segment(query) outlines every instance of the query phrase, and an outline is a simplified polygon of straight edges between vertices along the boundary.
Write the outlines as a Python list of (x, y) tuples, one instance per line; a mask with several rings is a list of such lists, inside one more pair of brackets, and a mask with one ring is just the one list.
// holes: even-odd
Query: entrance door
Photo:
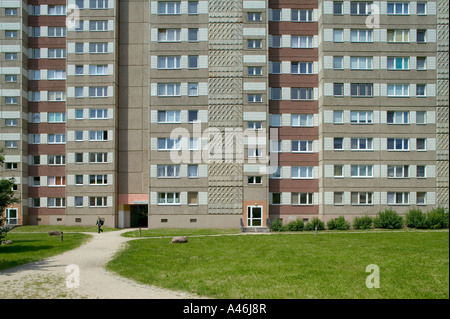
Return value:
[(263, 225), (262, 222), (262, 207), (260, 206), (248, 206), (247, 219), (247, 226), (250, 227), (259, 227)]
[(148, 227), (148, 205), (130, 205), (130, 227)]
[(10, 208), (6, 209), (6, 224), (13, 225), (17, 225), (18, 223), (18, 209), (14, 208)]

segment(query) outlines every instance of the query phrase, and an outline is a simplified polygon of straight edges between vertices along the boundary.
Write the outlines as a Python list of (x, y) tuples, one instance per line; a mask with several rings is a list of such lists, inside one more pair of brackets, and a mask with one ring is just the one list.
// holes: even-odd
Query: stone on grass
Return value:
[(179, 237), (175, 237), (172, 239), (172, 243), (187, 243), (187, 237), (183, 236), (177, 236)]

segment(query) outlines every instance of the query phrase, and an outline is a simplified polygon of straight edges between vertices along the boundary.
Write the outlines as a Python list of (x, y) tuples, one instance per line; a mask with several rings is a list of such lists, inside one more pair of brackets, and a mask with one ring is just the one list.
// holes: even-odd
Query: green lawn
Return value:
[[(239, 228), (233, 229), (212, 229), (178, 228), (162, 228), (160, 229), (141, 229), (141, 237), (154, 237), (177, 236), (188, 236), (211, 235), (237, 234), (241, 232)], [(139, 237), (139, 230), (135, 230), (129, 232), (123, 233), (122, 236), (127, 237)]]
[[(449, 232), (431, 232), (333, 233), (319, 233), (318, 237), (311, 233), (205, 237), (190, 237), (188, 244), (171, 244), (170, 238), (158, 238), (130, 241), (126, 249), (117, 254), (113, 260), (107, 264), (107, 269), (140, 282), (172, 289), (181, 290), (215, 298), (271, 298), (275, 299), (290, 298), (353, 298), (449, 298)], [(380, 270), (380, 289), (370, 289), (366, 287), (366, 278), (370, 273), (364, 272), (369, 264), (376, 264)]]
[(9, 232), (6, 238), (12, 240), (13, 244), (0, 246), (0, 271), (9, 268), (36, 261), (59, 254), (78, 247), (90, 238), (92, 236), (79, 233), (64, 233), (63, 238), (63, 242), (60, 241), (60, 236), (50, 236), (46, 233), (29, 233)]

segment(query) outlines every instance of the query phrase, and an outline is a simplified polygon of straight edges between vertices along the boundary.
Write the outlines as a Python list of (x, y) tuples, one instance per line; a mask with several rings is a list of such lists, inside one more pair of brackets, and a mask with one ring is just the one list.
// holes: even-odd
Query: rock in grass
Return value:
[(50, 231), (47, 233), (51, 236), (57, 236), (61, 235), (61, 232), (57, 231)]
[(175, 237), (172, 239), (172, 243), (187, 243), (188, 241), (187, 242), (187, 237), (185, 236), (177, 236), (179, 237)]
[(1, 245), (6, 245), (11, 244), (14, 242), (11, 240), (5, 240), (1, 242)]

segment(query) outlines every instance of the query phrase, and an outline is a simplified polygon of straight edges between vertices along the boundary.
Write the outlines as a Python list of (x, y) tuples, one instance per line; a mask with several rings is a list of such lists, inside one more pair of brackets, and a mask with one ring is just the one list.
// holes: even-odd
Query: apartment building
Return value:
[(315, 216), (325, 220), (343, 215), (350, 220), (355, 216), (373, 214), (390, 206), (402, 214), (414, 206), (426, 210), (437, 205), (448, 207), (448, 4), (441, 1), (212, 0), (208, 1), (62, 0), (1, 0), (1, 66), (0, 146), (5, 148), (6, 158), (1, 177), (14, 177), (22, 202), (4, 212), (9, 222), (18, 224), (93, 225), (100, 215), (109, 227), (266, 227), (271, 219), (281, 218), (286, 222), (299, 218), (307, 220)]

